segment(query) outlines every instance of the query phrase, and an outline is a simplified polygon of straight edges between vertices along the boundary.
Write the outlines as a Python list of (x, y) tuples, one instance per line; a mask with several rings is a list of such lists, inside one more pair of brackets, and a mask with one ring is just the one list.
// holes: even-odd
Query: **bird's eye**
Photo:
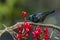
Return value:
[(0, 0), (0, 3), (5, 3), (7, 1), (5, 0)]

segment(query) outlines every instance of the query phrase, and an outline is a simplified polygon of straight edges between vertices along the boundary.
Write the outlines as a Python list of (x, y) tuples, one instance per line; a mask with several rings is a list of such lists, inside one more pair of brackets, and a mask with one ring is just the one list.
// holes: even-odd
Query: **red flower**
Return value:
[(36, 32), (32, 32), (32, 37), (35, 38), (37, 37), (35, 33)]
[(20, 39), (19, 38), (19, 34), (16, 34), (16, 40)]
[(19, 40), (17, 39), (22, 39), (22, 34), (16, 34), (16, 39)]
[(45, 40), (49, 40), (49, 38), (48, 34), (44, 34), (44, 38)]
[(25, 33), (29, 33), (29, 29), (27, 28), (23, 31), (25, 31)]
[(22, 11), (22, 16), (25, 17), (26, 17), (26, 12), (24, 11)]
[(47, 34), (48, 32), (48, 27), (45, 27), (44, 29), (44, 33)]
[(33, 38), (37, 38), (39, 36), (39, 32), (35, 30), (35, 31), (32, 32)]
[(29, 30), (30, 30), (32, 26), (28, 23), (27, 24), (27, 28), (29, 28)]
[(23, 24), (24, 28), (29, 28), (30, 30), (32, 26), (28, 23), (25, 21)]
[(39, 35), (39, 31), (36, 30), (34, 31), (36, 35)]
[(19, 24), (17, 29), (20, 34), (22, 31), (22, 26), (20, 25)]
[(32, 25), (29, 25), (29, 29), (33, 28), (32, 27)]
[(27, 24), (29, 23), (25, 22), (23, 24), (24, 28), (27, 28)]
[(19, 34), (19, 38), (21, 39), (22, 38), (22, 34)]
[(42, 29), (38, 26), (36, 26), (35, 30), (32, 32), (33, 38), (38, 38), (40, 33), (42, 33)]
[(42, 30), (38, 25), (35, 30), (36, 30), (40, 33), (38, 34), (42, 33)]

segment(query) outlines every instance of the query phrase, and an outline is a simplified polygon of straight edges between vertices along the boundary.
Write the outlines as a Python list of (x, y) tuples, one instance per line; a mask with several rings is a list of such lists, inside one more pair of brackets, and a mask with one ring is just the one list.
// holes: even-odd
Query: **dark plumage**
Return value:
[(54, 10), (52, 11), (48, 11), (40, 13), (33, 14), (29, 16), (28, 20), (29, 20), (36, 23), (41, 22), (43, 22), (46, 17), (50, 14), (54, 13), (56, 11)]

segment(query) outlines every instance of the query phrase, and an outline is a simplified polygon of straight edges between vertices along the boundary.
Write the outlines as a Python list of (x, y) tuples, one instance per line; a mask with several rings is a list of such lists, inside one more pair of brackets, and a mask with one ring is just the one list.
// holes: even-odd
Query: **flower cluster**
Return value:
[(33, 37), (34, 38), (38, 38), (39, 34), (43, 33), (42, 32), (41, 28), (37, 26), (33, 32), (32, 31)]
[(42, 30), (39, 26), (36, 26), (35, 30), (32, 32), (33, 39), (36, 40), (34, 39), (39, 40), (44, 40), (42, 39), (47, 40), (49, 39), (48, 32), (48, 28), (46, 26), (44, 29), (44, 33)]
[[(25, 19), (24, 21), (22, 25), (18, 25), (17, 30), (18, 30), (18, 34), (16, 34), (16, 40), (24, 40), (22, 39), (27, 40), (29, 36), (29, 32), (31, 32), (32, 26), (33, 25), (29, 24)], [(46, 40), (49, 40), (48, 31), (48, 27), (46, 27), (45, 26), (44, 31), (37, 25), (36, 27), (32, 32), (32, 39), (35, 40), (44, 40), (42, 39)], [(22, 11), (22, 16), (25, 18), (26, 16), (26, 12)]]
[[(31, 29), (31, 27), (32, 27), (29, 23), (25, 22), (21, 25), (18, 25), (17, 30), (18, 30), (18, 34), (16, 34), (16, 39), (18, 40), (19, 39), (23, 39), (21, 38), (27, 39), (29, 37), (29, 33)], [(24, 32), (21, 31), (24, 30)]]

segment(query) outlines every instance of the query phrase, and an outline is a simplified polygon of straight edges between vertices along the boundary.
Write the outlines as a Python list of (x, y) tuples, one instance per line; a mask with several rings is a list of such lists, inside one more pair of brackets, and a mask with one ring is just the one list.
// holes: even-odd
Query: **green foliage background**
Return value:
[(25, 6), (25, 1), (23, 0), (6, 0), (6, 2), (4, 3), (0, 3), (0, 29), (4, 29), (3, 25), (1, 24), (4, 24), (9, 27), (10, 26), (11, 26), (17, 22), (20, 21), (22, 21), (21, 12), (22, 10), (23, 12), (23, 10), (27, 12), (27, 14), (32, 13), (32, 10)]

